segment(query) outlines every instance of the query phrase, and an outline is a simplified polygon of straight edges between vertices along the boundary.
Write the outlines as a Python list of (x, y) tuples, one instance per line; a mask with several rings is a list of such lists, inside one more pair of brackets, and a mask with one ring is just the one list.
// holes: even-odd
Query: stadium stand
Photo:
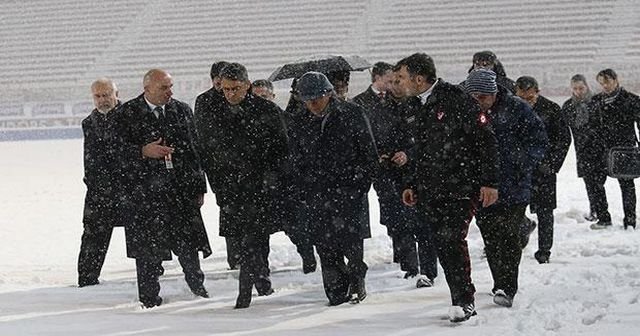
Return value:
[[(208, 75), (210, 64), (217, 60), (237, 61), (246, 65), (252, 78), (266, 78), (278, 65), (316, 54), (358, 54), (373, 62), (380, 60), (392, 63), (413, 52), (422, 51), (433, 56), (442, 76), (454, 82), (464, 79), (474, 51), (492, 49), (503, 62), (510, 78), (528, 74), (538, 78), (546, 95), (568, 95), (567, 84), (571, 75), (578, 72), (591, 76), (604, 67), (614, 67), (621, 75), (627, 88), (640, 90), (640, 73), (632, 66), (640, 60), (640, 8), (634, 0), (532, 0), (524, 2), (497, 0), (440, 1), (436, 0), (326, 0), (321, 2), (309, 0), (224, 0), (210, 1), (188, 0), (63, 0), (49, 1), (27, 0), (5, 0), (0, 3), (0, 84), (2, 88), (0, 120), (0, 133), (5, 125), (33, 125), (21, 119), (65, 117), (69, 127), (78, 127), (79, 121), (91, 108), (88, 86), (97, 77), (108, 76), (117, 81), (123, 100), (139, 94), (141, 77), (151, 67), (165, 68), (175, 76), (175, 96), (192, 103), (194, 97), (210, 85)], [(49, 104), (64, 106), (54, 114), (43, 113), (37, 108)], [(362, 82), (354, 85), (366, 86), (366, 76), (361, 76)]]

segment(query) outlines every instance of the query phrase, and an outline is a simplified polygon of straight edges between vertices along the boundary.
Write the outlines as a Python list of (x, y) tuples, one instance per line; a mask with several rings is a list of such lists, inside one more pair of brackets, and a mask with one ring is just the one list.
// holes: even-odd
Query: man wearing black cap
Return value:
[(531, 212), (536, 214), (538, 219), (538, 249), (533, 256), (540, 263), (548, 263), (553, 242), (553, 232), (554, 220), (553, 211), (556, 207), (556, 175), (562, 166), (571, 143), (571, 135), (569, 127), (561, 112), (560, 106), (539, 94), (539, 87), (535, 78), (528, 76), (522, 76), (516, 80), (516, 94), (530, 105), (537, 116), (543, 121), (549, 141), (549, 145), (542, 160), (533, 173), (531, 202), (530, 206)]
[(474, 299), (475, 288), (471, 280), (469, 252), (466, 240), (469, 224), (479, 202), (486, 206), (493, 204), (498, 197), (497, 184), (497, 158), (496, 140), (485, 121), (481, 118), (477, 104), (457, 86), (448, 83), (436, 76), (436, 68), (431, 57), (423, 53), (416, 53), (399, 61), (394, 69), (398, 80), (408, 96), (415, 97), (418, 107), (415, 123), (415, 145), (409, 162), (403, 194), (403, 202), (410, 206), (416, 206), (421, 225), (429, 225), (433, 235), (439, 259), (444, 271), (451, 294), (452, 306), (449, 311), (450, 322), (463, 322), (476, 314)]
[[(503, 64), (498, 59), (494, 52), (487, 50), (476, 52), (473, 56), (472, 61), (472, 65), (468, 72), (470, 72), (475, 69), (481, 68), (483, 69), (492, 70), (496, 75), (496, 83), (500, 86), (505, 88), (515, 95), (515, 82), (511, 79), (507, 77)], [(464, 86), (463, 81), (462, 85)]]
[(487, 259), (494, 282), (493, 292), (495, 304), (511, 308), (518, 287), (518, 274), (522, 251), (519, 236), (521, 222), (531, 194), (531, 179), (534, 168), (543, 157), (547, 139), (542, 122), (525, 102), (509, 94), (505, 88), (499, 87), (496, 83), (496, 75), (492, 70), (477, 69), (470, 72), (467, 78), (465, 90), (478, 102), (481, 109), (481, 118), (492, 127), (497, 137), (499, 154), (499, 199), (495, 204), (482, 206), (475, 217), (484, 241)]
[(364, 112), (358, 105), (340, 100), (335, 95), (332, 85), (324, 74), (316, 72), (308, 72), (298, 79), (296, 91), (305, 108), (301, 112), (292, 116), (289, 131), (290, 156), (295, 197), (304, 203), (306, 210), (298, 221), (309, 226), (298, 228), (310, 232), (320, 258), (324, 288), (331, 307), (346, 302), (358, 303), (366, 298), (365, 279), (367, 267), (363, 259), (363, 240), (370, 237), (368, 202), (367, 195), (377, 163), (377, 156), (367, 119)]

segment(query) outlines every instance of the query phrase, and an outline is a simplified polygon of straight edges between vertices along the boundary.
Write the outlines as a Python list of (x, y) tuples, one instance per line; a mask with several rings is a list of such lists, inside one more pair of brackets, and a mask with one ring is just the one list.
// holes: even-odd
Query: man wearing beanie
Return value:
[(449, 319), (452, 323), (465, 321), (476, 314), (474, 299), (475, 290), (470, 273), (471, 268), (466, 238), (470, 221), (479, 202), (488, 207), (497, 200), (497, 156), (496, 139), (486, 123), (481, 121), (477, 104), (459, 87), (437, 78), (435, 65), (431, 57), (423, 53), (416, 53), (399, 61), (395, 67), (396, 77), (407, 96), (411, 96), (418, 100), (415, 124), (415, 145), (409, 159), (402, 196), (405, 205), (416, 206), (420, 225), (431, 225), (420, 229), (432, 231), (439, 259), (450, 289), (452, 305), (449, 311)]
[(548, 263), (553, 243), (553, 234), (554, 218), (553, 211), (556, 207), (556, 175), (562, 166), (571, 143), (571, 136), (568, 124), (563, 116), (559, 105), (539, 94), (539, 87), (535, 78), (528, 76), (522, 76), (516, 80), (516, 94), (530, 105), (537, 116), (543, 121), (549, 140), (549, 145), (541, 162), (534, 170), (532, 186), (533, 186), (530, 210), (537, 215), (538, 223), (538, 249), (533, 256), (540, 263)]
[(476, 217), (476, 221), (484, 241), (487, 258), (494, 282), (493, 292), (495, 304), (511, 308), (518, 287), (518, 272), (522, 251), (519, 237), (520, 225), (531, 196), (531, 180), (533, 170), (542, 158), (548, 141), (542, 122), (525, 102), (509, 94), (505, 88), (499, 87), (496, 83), (496, 75), (492, 70), (477, 69), (470, 72), (467, 78), (465, 90), (478, 102), (481, 109), (481, 120), (490, 124), (494, 131), (498, 141), (499, 183), (499, 199), (494, 205), (480, 207)]
[(358, 303), (366, 298), (365, 277), (368, 268), (363, 259), (364, 239), (370, 237), (368, 202), (367, 196), (373, 175), (377, 168), (377, 152), (364, 110), (357, 105), (337, 98), (333, 86), (323, 73), (309, 72), (299, 78), (296, 89), (299, 99), (305, 104), (300, 112), (292, 115), (288, 128), (291, 169), (292, 197), (299, 200), (297, 230), (309, 233), (320, 257), (324, 289), (331, 307), (347, 302)]

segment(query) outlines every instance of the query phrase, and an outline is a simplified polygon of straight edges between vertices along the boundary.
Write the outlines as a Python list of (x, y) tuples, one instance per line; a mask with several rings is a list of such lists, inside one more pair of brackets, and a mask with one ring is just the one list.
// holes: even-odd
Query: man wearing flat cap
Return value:
[(304, 106), (302, 111), (291, 116), (289, 127), (289, 151), (292, 168), (292, 197), (301, 200), (298, 222), (307, 226), (297, 228), (309, 233), (320, 257), (324, 288), (331, 307), (350, 301), (355, 304), (366, 298), (365, 281), (367, 266), (363, 260), (363, 240), (370, 237), (368, 202), (367, 195), (377, 163), (377, 153), (364, 110), (355, 104), (343, 101), (335, 96), (334, 88), (325, 75), (317, 72), (308, 72), (298, 79), (296, 90)]
[[(486, 50), (477, 52), (473, 55), (472, 61), (472, 65), (469, 70), (469, 72), (479, 68), (491, 70), (496, 74), (496, 82), (499, 87), (503, 87), (513, 94), (516, 92), (515, 83), (512, 79), (508, 78), (506, 72), (502, 63), (497, 57), (495, 53), (489, 50)], [(464, 82), (460, 84), (464, 87)]]
[(499, 199), (494, 205), (481, 207), (476, 215), (476, 221), (484, 241), (487, 258), (494, 282), (493, 292), (495, 304), (511, 308), (518, 287), (518, 272), (522, 251), (519, 237), (520, 225), (531, 196), (531, 181), (533, 171), (543, 157), (548, 140), (542, 122), (533, 112), (526, 102), (509, 94), (506, 89), (497, 85), (495, 72), (485, 69), (477, 69), (470, 72), (465, 83), (465, 89), (478, 103), (481, 109), (481, 120), (490, 124), (494, 131), (498, 142), (499, 182)]

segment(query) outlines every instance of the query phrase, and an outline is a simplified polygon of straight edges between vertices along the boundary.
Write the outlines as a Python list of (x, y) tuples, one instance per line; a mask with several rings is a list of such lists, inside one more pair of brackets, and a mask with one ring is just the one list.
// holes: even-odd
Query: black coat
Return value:
[(297, 223), (295, 235), (309, 235), (312, 242), (350, 237), (369, 238), (370, 234), (368, 203), (367, 194), (378, 162), (369, 125), (364, 111), (357, 105), (332, 97), (323, 117), (317, 117), (307, 110), (292, 116), (288, 129), (290, 158), (292, 167), (293, 198), (302, 200)]
[(205, 170), (220, 209), (220, 236), (243, 236), (249, 234), (269, 234), (281, 230), (283, 212), (281, 200), (283, 178), (281, 168), (286, 155), (286, 136), (282, 121), (280, 108), (272, 102), (248, 93), (243, 101), (234, 107), (228, 104), (222, 95), (214, 96), (206, 107), (198, 103), (198, 127), (204, 154)]
[(120, 202), (121, 197), (126, 194), (125, 184), (123, 184), (121, 166), (119, 162), (120, 153), (119, 138), (115, 128), (114, 117), (114, 110), (104, 114), (95, 109), (82, 122), (82, 128), (84, 136), (83, 148), (84, 152), (84, 182), (87, 188), (84, 207), (83, 219), (84, 225), (110, 226), (124, 226), (124, 220)]
[(606, 104), (607, 95), (603, 93), (596, 94), (591, 101), (590, 105), (592, 114), (589, 119), (590, 125), (594, 131), (591, 135), (596, 142), (602, 145), (605, 151), (617, 146), (624, 146), (626, 147), (637, 146), (638, 142), (635, 129), (636, 124), (640, 123), (640, 98), (636, 95), (620, 87), (617, 96), (611, 103)]
[[(172, 99), (165, 105), (166, 124), (162, 122), (152, 113), (142, 94), (121, 106), (117, 111), (117, 125), (120, 136), (124, 139), (123, 158), (123, 167), (127, 183), (133, 188), (128, 201), (130, 220), (125, 227), (128, 256), (134, 258), (143, 254), (162, 258), (166, 260), (171, 258), (171, 250), (179, 255), (197, 250), (202, 251), (205, 258), (212, 253), (197, 201), (198, 196), (206, 192), (206, 183), (201, 169), (197, 149), (196, 134), (191, 108), (185, 103)], [(141, 150), (143, 146), (160, 138), (164, 139), (164, 144), (175, 149), (171, 159), (174, 169), (167, 169), (164, 159), (143, 158)]]
[(486, 120), (481, 119), (479, 106), (457, 86), (445, 82), (440, 78), (432, 88), (432, 92), (426, 102), (416, 113), (415, 128), (415, 143), (413, 155), (410, 159), (405, 181), (405, 187), (416, 191), (420, 203), (440, 200), (456, 200), (477, 197), (481, 186), (485, 186), (497, 188), (498, 180), (498, 152), (496, 139)]
[(616, 98), (610, 103), (606, 102), (608, 95), (601, 93), (595, 95), (590, 103), (589, 133), (588, 145), (593, 146), (594, 151), (594, 155), (600, 165), (595, 165), (595, 170), (602, 172), (606, 170), (606, 161), (609, 150), (613, 147), (619, 146), (630, 147), (637, 146), (638, 142), (635, 131), (636, 124), (640, 127), (640, 98), (636, 95), (627, 91), (623, 88), (620, 88)]
[(543, 122), (536, 115), (525, 101), (513, 95), (504, 88), (500, 86), (495, 103), (489, 110), (487, 115), (497, 139), (499, 155), (498, 157), (499, 175), (498, 201), (494, 204), (508, 206), (526, 204), (530, 203), (532, 190), (532, 178), (535, 170), (544, 156), (548, 141)]
[(533, 177), (533, 187), (531, 203), (531, 208), (534, 213), (538, 207), (556, 208), (556, 175), (561, 168), (565, 159), (571, 143), (571, 133), (567, 122), (558, 105), (543, 96), (539, 96), (533, 107), (533, 112), (542, 120), (549, 141), (543, 158), (534, 172)]
[(384, 99), (379, 96), (375, 93), (370, 85), (366, 90), (359, 94), (355, 96), (352, 100), (352, 102), (362, 107), (366, 112), (370, 112), (375, 106), (383, 103)]
[[(202, 167), (204, 169), (208, 179), (211, 179), (213, 173), (206, 170), (213, 166), (211, 161), (215, 147), (215, 127), (212, 127), (214, 120), (213, 112), (221, 110), (221, 105), (226, 103), (224, 96), (212, 87), (208, 90), (197, 96), (195, 102), (194, 113), (196, 129), (198, 134), (198, 150), (200, 154)], [(209, 185), (214, 192), (214, 187), (209, 180)]]
[(590, 170), (596, 165), (600, 165), (600, 161), (594, 160), (594, 148), (588, 145), (589, 123), (589, 104), (592, 97), (590, 94), (585, 100), (579, 101), (573, 97), (565, 101), (562, 107), (561, 112), (567, 122), (572, 134), (576, 157), (576, 164), (578, 177), (583, 177), (589, 174)]
[[(370, 121), (372, 130), (379, 156), (386, 155), (390, 158), (397, 152), (402, 151), (409, 155), (414, 143), (410, 125), (411, 116), (414, 116), (414, 111), (406, 101), (397, 100), (389, 96), (381, 100), (378, 96), (372, 95), (378, 101), (366, 111)], [(401, 234), (414, 231), (416, 226), (416, 218), (415, 209), (407, 206), (402, 201), (402, 173), (406, 166), (399, 167), (389, 159), (382, 161), (373, 184), (379, 199), (380, 207), (380, 223), (386, 226), (390, 235)]]

